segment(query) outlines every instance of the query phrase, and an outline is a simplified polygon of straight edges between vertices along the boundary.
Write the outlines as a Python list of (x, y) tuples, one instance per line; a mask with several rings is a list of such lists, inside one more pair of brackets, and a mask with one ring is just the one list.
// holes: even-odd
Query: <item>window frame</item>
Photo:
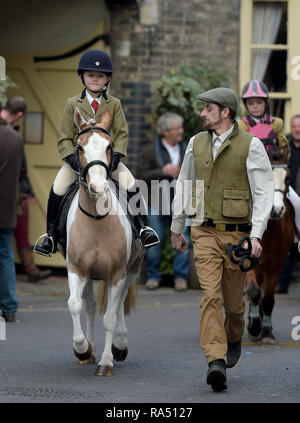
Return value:
[[(300, 56), (300, 52), (296, 42), (300, 37), (300, 26), (296, 24), (300, 21), (300, 2), (296, 0), (241, 0), (240, 19), (240, 55), (239, 78), (239, 87), (241, 92), (243, 87), (248, 81), (252, 79), (251, 72), (251, 52), (253, 48), (266, 48), (274, 50), (287, 50), (287, 56), (286, 70), (287, 78), (286, 92), (270, 92), (270, 99), (281, 99), (285, 101), (284, 121), (289, 131), (289, 122), (292, 115), (300, 112), (300, 79), (296, 80), (293, 76), (293, 69), (295, 65), (293, 58)], [(282, 44), (262, 45), (252, 44), (252, 27), (253, 5), (254, 1), (271, 2), (287, 2), (287, 8), (288, 23), (287, 34), (287, 44)]]

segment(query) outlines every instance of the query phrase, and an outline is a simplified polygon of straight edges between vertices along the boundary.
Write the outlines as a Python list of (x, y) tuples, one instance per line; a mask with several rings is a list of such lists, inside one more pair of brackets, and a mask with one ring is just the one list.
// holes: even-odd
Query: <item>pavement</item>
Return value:
[[(112, 404), (142, 403), (150, 406), (157, 403), (188, 403), (196, 413), (196, 405), (210, 403), (246, 403), (257, 404), (278, 402), (299, 404), (300, 380), (299, 355), (300, 340), (292, 338), (291, 332), (296, 329), (292, 323), (293, 316), (300, 316), (300, 274), (295, 274), (288, 294), (276, 294), (273, 319), (276, 342), (273, 346), (250, 342), (245, 331), (242, 343), (242, 355), (236, 366), (228, 371), (228, 389), (226, 393), (215, 393), (206, 382), (207, 365), (199, 341), (199, 308), (202, 291), (198, 289), (190, 289), (184, 292), (175, 292), (171, 286), (165, 286), (155, 291), (147, 291), (143, 285), (138, 285), (136, 309), (125, 318), (128, 329), (129, 353), (125, 362), (115, 362), (112, 378), (100, 378), (95, 376), (96, 365), (79, 366), (72, 351), (72, 320), (67, 306), (68, 294), (67, 277), (56, 275), (37, 283), (27, 283), (25, 275), (17, 274), (17, 292), (19, 303), (16, 323), (6, 324), (6, 341), (0, 342), (1, 366), (0, 403), (73, 403), (84, 402), (101, 403), (105, 410)], [(95, 353), (97, 363), (101, 356), (104, 345), (103, 317), (97, 313), (95, 323)], [(141, 418), (137, 421), (149, 422), (149, 412), (147, 419)]]
[[(68, 285), (66, 276), (61, 276), (53, 275), (46, 279), (40, 281), (36, 283), (31, 283), (27, 282), (26, 275), (22, 274), (17, 274), (17, 295), (19, 299), (23, 298), (25, 299), (33, 295), (38, 295), (54, 297), (68, 297)], [(292, 281), (290, 285), (288, 294), (276, 294), (276, 297), (287, 296), (293, 296), (300, 297), (300, 270), (294, 270)], [(145, 290), (144, 285), (142, 284), (138, 284), (138, 289)], [(163, 288), (169, 288), (169, 279)], [(201, 294), (201, 290), (193, 289), (196, 293), (198, 290)], [(63, 271), (60, 273), (64, 273)]]

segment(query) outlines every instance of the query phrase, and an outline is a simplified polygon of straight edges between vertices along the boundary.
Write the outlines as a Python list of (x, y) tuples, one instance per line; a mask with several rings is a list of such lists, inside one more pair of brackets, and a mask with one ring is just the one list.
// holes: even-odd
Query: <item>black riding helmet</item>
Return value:
[(112, 62), (110, 57), (105, 51), (96, 49), (92, 49), (85, 52), (81, 57), (79, 61), (77, 72), (85, 86), (83, 75), (85, 71), (96, 71), (105, 73), (107, 76), (111, 77), (113, 72)]

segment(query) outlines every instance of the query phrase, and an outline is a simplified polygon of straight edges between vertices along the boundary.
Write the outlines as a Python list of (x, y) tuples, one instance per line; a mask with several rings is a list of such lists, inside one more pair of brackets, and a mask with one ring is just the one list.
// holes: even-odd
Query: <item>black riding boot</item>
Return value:
[[(52, 253), (55, 253), (57, 249), (57, 221), (60, 204), (63, 197), (63, 195), (59, 195), (55, 194), (52, 186), (49, 196), (47, 210), (47, 234), (43, 235), (38, 239), (33, 249), (33, 251), (37, 253), (42, 255), (51, 257)], [(39, 243), (38, 242), (41, 237), (45, 237), (44, 241)]]
[[(145, 248), (149, 248), (156, 245), (160, 243), (160, 240), (157, 234), (151, 227), (147, 226), (147, 219), (146, 210), (144, 210), (144, 202), (140, 198), (140, 209), (143, 209), (143, 214), (141, 211), (138, 213), (133, 213), (134, 222), (142, 244)], [(140, 192), (140, 188), (136, 184), (136, 190), (127, 191), (128, 201), (134, 196)]]
[(139, 234), (142, 244), (145, 248), (149, 248), (156, 245), (160, 243), (160, 240), (157, 234), (151, 227), (147, 226), (147, 216), (142, 214), (137, 214), (139, 215), (135, 216), (134, 222), (139, 233)]

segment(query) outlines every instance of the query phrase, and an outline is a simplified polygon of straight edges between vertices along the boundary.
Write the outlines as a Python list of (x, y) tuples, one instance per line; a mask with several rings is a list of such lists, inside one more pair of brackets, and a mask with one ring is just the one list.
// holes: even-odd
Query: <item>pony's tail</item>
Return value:
[[(102, 280), (100, 280), (99, 283), (98, 287), (97, 304), (97, 311), (100, 313), (105, 313), (107, 306), (107, 284)], [(125, 314), (129, 314), (131, 309), (136, 307), (136, 297), (137, 291), (136, 282), (134, 282), (130, 287), (126, 296), (124, 304), (124, 310)]]

